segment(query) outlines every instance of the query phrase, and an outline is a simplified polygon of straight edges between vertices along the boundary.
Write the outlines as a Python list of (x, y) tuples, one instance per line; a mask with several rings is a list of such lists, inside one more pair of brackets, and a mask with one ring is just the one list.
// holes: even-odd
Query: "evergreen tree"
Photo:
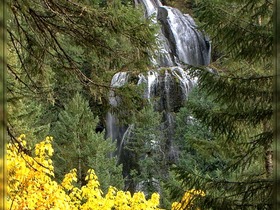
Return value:
[[(273, 131), (272, 124), (272, 102), (273, 96), (272, 91), (272, 43), (273, 37), (272, 30), (272, 1), (253, 0), (247, 1), (230, 1), (208, 0), (199, 2), (195, 12), (202, 28), (213, 38), (213, 44), (214, 52), (213, 61), (208, 69), (201, 69), (194, 72), (198, 79), (198, 86), (201, 99), (189, 100), (187, 106), (190, 113), (198, 122), (197, 126), (202, 125), (207, 128), (213, 138), (210, 142), (203, 134), (198, 140), (196, 134), (189, 135), (190, 130), (186, 132), (185, 141), (191, 142), (191, 151), (196, 153), (197, 158), (193, 168), (179, 166), (175, 169), (186, 190), (190, 188), (200, 189), (206, 191), (206, 196), (194, 201), (194, 207), (199, 207), (203, 209), (270, 209), (272, 205), (272, 175), (273, 171), (272, 156)], [(214, 166), (212, 172), (207, 169), (215, 158), (219, 160), (219, 164)], [(208, 159), (201, 161), (205, 155)]]
[[(280, 117), (280, 93), (280, 80), (279, 76), (280, 74), (280, 37), (276, 36), (274, 40), (275, 47), (274, 50), (275, 55), (276, 53), (275, 60), (276, 73), (275, 86), (276, 86), (275, 91), (275, 140), (275, 150), (274, 148), (275, 154), (275, 173), (274, 194), (275, 201), (274, 208), (279, 210), (280, 206), (280, 196), (278, 192), (279, 192), (280, 180), (280, 175), (279, 171), (280, 165), (280, 146), (277, 142), (277, 138), (278, 140), (280, 136), (280, 125), (279, 121)], [(279, 35), (280, 31), (280, 17), (279, 15), (275, 15), (275, 23), (274, 33)], [(274, 9), (275, 13), (280, 10), (280, 4), (276, 1)]]
[(111, 185), (119, 188), (123, 187), (121, 170), (121, 166), (116, 166), (116, 158), (110, 158), (110, 153), (114, 152), (115, 145), (109, 140), (104, 140), (104, 133), (96, 133), (95, 128), (98, 122), (98, 119), (94, 117), (89, 107), (88, 103), (78, 92), (65, 106), (65, 110), (61, 111), (58, 117), (58, 121), (54, 125), (52, 129), (52, 136), (54, 136), (54, 147), (55, 151), (54, 160), (54, 165), (57, 170), (55, 173), (58, 180), (61, 180), (65, 174), (69, 172), (69, 169), (76, 168), (78, 176), (78, 182), (81, 186), (85, 184), (83, 182), (87, 173), (88, 169), (93, 168), (100, 177), (100, 183), (102, 183), (103, 190), (107, 189)]
[[(225, 154), (228, 154), (231, 152), (231, 148), (225, 148), (223, 152), (226, 153), (217, 152), (221, 150), (219, 146), (215, 142), (215, 137), (211, 129), (197, 119), (191, 116), (191, 112), (187, 107), (182, 107), (176, 117), (176, 129), (175, 141), (178, 146), (180, 152), (179, 156), (179, 160), (177, 165), (183, 167), (187, 170), (198, 170), (204, 173), (212, 174), (217, 172), (217, 170), (221, 170), (226, 166)], [(202, 94), (198, 91), (194, 89), (190, 95), (190, 100), (198, 100), (198, 98), (202, 98)], [(210, 108), (211, 104), (204, 100), (203, 103)], [(187, 102), (190, 103), (191, 101)]]
[[(133, 7), (128, 1), (114, 1), (114, 4), (104, 1), (39, 1), (22, 0), (18, 1), (10, 1), (7, 7), (10, 14), (7, 26), (8, 44), (8, 58), (7, 91), (8, 101), (25, 98), (23, 105), (27, 106), (31, 101), (35, 101), (42, 106), (42, 115), (45, 119), (45, 124), (50, 124), (55, 121), (58, 113), (77, 90), (81, 88), (89, 101), (95, 116), (100, 116), (101, 121), (106, 108), (112, 75), (119, 71), (125, 70), (134, 71), (145, 70), (150, 63), (149, 54), (154, 47), (155, 39), (153, 35), (155, 31), (150, 22), (143, 17), (141, 9)], [(19, 132), (16, 127), (12, 130), (14, 135)], [(9, 102), (8, 106), (15, 106)], [(11, 121), (11, 125), (16, 124)]]
[(9, 134), (15, 137), (20, 136), (18, 135), (25, 134), (30, 136), (30, 146), (34, 146), (37, 142), (36, 138), (40, 137), (43, 138), (49, 134), (50, 124), (45, 122), (46, 118), (43, 114), (45, 107), (41, 104), (36, 101), (32, 101), (28, 98), (21, 98), (21, 99), (9, 101), (9, 103), (14, 104), (9, 106), (7, 111), (9, 115), (7, 120), (8, 124)]
[(148, 197), (151, 193), (155, 191), (159, 191), (160, 182), (166, 175), (167, 171), (166, 164), (166, 160), (164, 152), (164, 140), (163, 136), (160, 131), (160, 114), (154, 111), (152, 105), (145, 107), (134, 116), (133, 123), (129, 136), (127, 136), (127, 142), (125, 146), (125, 153), (130, 157), (127, 163), (124, 163), (124, 168), (127, 164), (131, 172), (127, 178), (131, 177), (130, 189), (132, 192), (139, 191), (144, 191)]
[(124, 171), (130, 170), (129, 174), (125, 174), (126, 182), (126, 187), (133, 193), (139, 191), (143, 191), (148, 198), (155, 191), (161, 195), (161, 207), (167, 209), (171, 209), (170, 191), (164, 185), (171, 180), (175, 182), (175, 178), (173, 174), (170, 173), (170, 169), (171, 165), (174, 160), (170, 160), (170, 145), (167, 146), (169, 134), (167, 130), (168, 128), (165, 124), (163, 116), (167, 113), (162, 113), (155, 111), (152, 104), (150, 104), (142, 108), (137, 114), (135, 112), (131, 120), (132, 123), (123, 138), (124, 149), (123, 156), (124, 162), (123, 160)]
[[(194, 13), (196, 18), (199, 22), (201, 28), (211, 35), (212, 43), (214, 48), (220, 56), (213, 57), (216, 59), (222, 56), (233, 59), (242, 59), (252, 64), (258, 61), (271, 63), (273, 44), (273, 12), (274, 2), (271, 0), (228, 0), (224, 1), (218, 0), (208, 0), (204, 1), (196, 0), (195, 11)], [(263, 71), (271, 70), (271, 66), (267, 66)]]
[[(1, 1), (0, 6), (1, 13), (0, 18), (0, 29), (1, 33), (0, 38), (0, 50), (1, 48), (0, 57), (0, 63), (1, 67), (0, 74), (0, 93), (1, 97), (0, 102), (0, 110), (1, 114), (0, 119), (0, 132), (3, 134), (5, 129), (6, 124), (5, 111), (5, 99), (4, 94), (5, 86), (5, 71), (6, 73), (5, 65), (6, 67), (5, 58), (5, 53), (6, 49), (5, 44), (6, 46), (5, 39), (6, 41), (5, 33), (2, 32), (7, 28), (5, 28), (6, 20), (5, 7), (6, 1)], [(5, 149), (4, 151), (5, 145), (5, 136), (6, 135), (1, 135), (0, 140), (0, 145), (1, 149), (0, 154), (1, 159), (0, 162), (0, 183), (1, 181), (0, 194), (1, 198), (0, 199), (0, 208), (5, 208), (5, 206), (6, 188), (4, 187), (6, 183), (5, 174), (6, 168), (4, 159)]]

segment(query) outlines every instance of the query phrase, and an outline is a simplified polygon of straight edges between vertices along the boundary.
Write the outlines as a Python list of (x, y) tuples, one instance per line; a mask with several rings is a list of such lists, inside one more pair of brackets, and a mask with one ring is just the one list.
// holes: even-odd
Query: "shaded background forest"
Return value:
[[(132, 191), (142, 190), (148, 195), (155, 191), (160, 191), (162, 207), (169, 208), (172, 201), (181, 198), (185, 191), (195, 188), (206, 192), (206, 196), (196, 200), (193, 205), (205, 209), (270, 209), (272, 205), (273, 163), (272, 159), (273, 143), (273, 67), (272, 63), (273, 23), (273, 2), (261, 0), (240, 1), (166, 1), (162, 4), (178, 8), (194, 17), (199, 29), (210, 35), (212, 43), (212, 59), (207, 68), (203, 66), (192, 68), (191, 75), (199, 80), (189, 94), (187, 102), (174, 112), (175, 120), (173, 143), (178, 150), (175, 159), (168, 159), (164, 150), (166, 142), (161, 131), (162, 113), (158, 112), (141, 95), (143, 88), (132, 82), (113, 91), (122, 98), (122, 107), (111, 107), (109, 102), (111, 78), (117, 73), (125, 71), (135, 75), (146, 72), (152, 68), (151, 58), (157, 49), (155, 35), (160, 27), (150, 19), (143, 18), (144, 11), (141, 6), (129, 1), (36, 1), (22, 0), (8, 2), (7, 39), (7, 126), (9, 141), (16, 142), (16, 137), (25, 132), (33, 145), (50, 134), (54, 139), (56, 177), (58, 181), (71, 168), (78, 168), (79, 185), (83, 185), (84, 176), (88, 168), (94, 168), (100, 180), (101, 185), (104, 191), (111, 185)], [(131, 168), (125, 174), (116, 154), (116, 142), (105, 138), (106, 115), (109, 111), (117, 115), (123, 125), (134, 125), (133, 138), (126, 144), (126, 149), (134, 154)]]

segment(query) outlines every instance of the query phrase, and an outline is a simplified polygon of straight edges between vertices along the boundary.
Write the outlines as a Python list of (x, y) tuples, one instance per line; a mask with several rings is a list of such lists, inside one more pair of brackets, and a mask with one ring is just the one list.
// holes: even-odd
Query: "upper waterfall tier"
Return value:
[(173, 57), (176, 64), (182, 64), (180, 63), (196, 66), (208, 65), (210, 62), (210, 53), (211, 49), (209, 39), (206, 37), (198, 30), (194, 21), (190, 15), (184, 15), (177, 9), (165, 6), (163, 6), (158, 8), (157, 19), (161, 24), (162, 28), (162, 32), (168, 41), (169, 46)]
[(161, 27), (161, 31), (159, 31), (157, 36), (158, 40), (158, 44), (160, 49), (157, 53), (156, 63), (159, 67), (178, 66), (185, 64), (196, 66), (204, 66), (209, 64), (210, 62), (211, 45), (210, 44), (209, 38), (205, 36), (202, 32), (198, 30), (194, 20), (190, 15), (186, 14), (182, 14), (178, 9), (166, 6), (163, 6), (159, 0), (137, 0), (137, 3), (141, 3), (144, 7), (146, 16), (149, 17), (153, 15), (156, 16), (156, 21), (160, 23)]
[(146, 17), (150, 17), (152, 15), (157, 12), (157, 8), (163, 5), (162, 4), (160, 1), (161, 0), (135, 0), (135, 3), (138, 4), (143, 4), (145, 9), (145, 13)]

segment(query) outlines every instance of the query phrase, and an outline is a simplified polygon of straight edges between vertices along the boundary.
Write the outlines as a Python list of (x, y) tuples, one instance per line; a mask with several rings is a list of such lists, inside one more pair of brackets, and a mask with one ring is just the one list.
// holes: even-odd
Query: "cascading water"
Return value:
[(209, 64), (210, 60), (210, 51), (211, 49), (209, 40), (201, 32), (197, 30), (194, 20), (192, 19), (190, 15), (184, 15), (177, 9), (165, 6), (163, 6), (158, 8), (157, 17), (162, 26), (162, 31), (165, 37), (167, 38), (172, 54), (177, 65), (182, 63), (187, 64), (194, 66), (198, 66), (205, 65)]
[(162, 3), (158, 0), (135, 0), (135, 3), (138, 4), (142, 4), (144, 6), (145, 12), (146, 17), (151, 17), (149, 16), (156, 14), (154, 13), (158, 13), (157, 12), (158, 7), (162, 6)]
[[(154, 61), (155, 69), (152, 69), (145, 74), (143, 73), (138, 75), (138, 85), (144, 84), (146, 88), (142, 96), (152, 102), (155, 97), (156, 99), (154, 103), (155, 110), (162, 113), (162, 124), (161, 129), (165, 131), (166, 141), (165, 151), (172, 164), (176, 159), (178, 151), (172, 142), (174, 134), (174, 113), (177, 112), (187, 99), (189, 92), (196, 83), (196, 79), (191, 77), (188, 73), (188, 69), (184, 69), (186, 65), (199, 66), (208, 65), (210, 62), (210, 53), (211, 49), (209, 39), (202, 34), (196, 27), (194, 20), (189, 15), (183, 14), (177, 9), (167, 6), (163, 6), (159, 0), (135, 0), (137, 4), (142, 4), (145, 9), (145, 13), (146, 17), (151, 17), (161, 25), (161, 29), (157, 35), (159, 50), (156, 58), (150, 58)], [(128, 177), (131, 163), (127, 163), (130, 155), (124, 153), (123, 148), (129, 139), (134, 127), (134, 125), (120, 126), (117, 118), (112, 113), (108, 113), (106, 120), (106, 135), (117, 142), (117, 155), (119, 159), (119, 163), (125, 163), (123, 175)], [(112, 78), (111, 87), (117, 88), (122, 86), (128, 82), (128, 73), (124, 72), (119, 72)], [(109, 99), (110, 105), (115, 107), (120, 105), (120, 98), (112, 91)]]
[(181, 88), (183, 92), (183, 100), (186, 100), (189, 92), (196, 82), (196, 78), (190, 78), (188, 72), (179, 67), (172, 67), (171, 70), (172, 75), (177, 78), (179, 79)]
[[(108, 112), (106, 118), (106, 138), (110, 138), (115, 141), (117, 141), (117, 150), (120, 151), (122, 147), (123, 135), (126, 131), (127, 130), (127, 126), (120, 125), (118, 120), (117, 117), (110, 112)], [(111, 87), (113, 88), (117, 88), (123, 86), (128, 80), (128, 73), (126, 72), (118, 72), (118, 73), (114, 75), (111, 81)], [(120, 98), (116, 95), (114, 91), (112, 90), (109, 95), (109, 102), (111, 106), (116, 107), (120, 102)], [(117, 152), (117, 156), (119, 156), (120, 152)]]
[(144, 74), (140, 74), (139, 76), (138, 85), (143, 84), (147, 85), (146, 86), (145, 92), (143, 97), (149, 99), (155, 96), (155, 91), (156, 87), (158, 84), (158, 72), (152, 70), (148, 72), (146, 76)]

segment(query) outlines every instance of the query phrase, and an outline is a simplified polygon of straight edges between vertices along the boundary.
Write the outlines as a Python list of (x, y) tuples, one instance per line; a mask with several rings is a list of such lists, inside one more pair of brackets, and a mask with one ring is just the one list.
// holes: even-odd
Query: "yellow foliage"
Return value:
[(7, 201), (6, 205), (9, 209), (22, 210), (26, 209), (33, 210), (47, 209), (58, 210), (64, 209), (99, 210), (115, 209), (124, 210), (146, 210), (159, 209), (159, 194), (155, 193), (147, 201), (143, 192), (136, 192), (133, 196), (128, 192), (120, 191), (113, 187), (110, 187), (106, 195), (101, 191), (97, 176), (95, 174), (93, 169), (90, 169), (86, 177), (87, 184), (80, 188), (73, 186), (77, 179), (76, 169), (71, 170), (65, 177), (62, 183), (57, 183), (54, 179), (54, 169), (51, 158), (53, 153), (52, 142), (52, 137), (48, 137), (43, 141), (39, 143), (35, 146), (35, 155), (26, 154), (21, 148), (29, 149), (25, 140), (25, 136), (21, 135), (18, 139), (18, 143), (8, 144), (6, 153), (8, 180), (7, 181)]
[(205, 196), (205, 194), (202, 190), (198, 190), (192, 189), (186, 192), (185, 193), (180, 202), (176, 202), (172, 203), (172, 210), (183, 210), (190, 209), (192, 205), (192, 202), (196, 197), (201, 196)]

